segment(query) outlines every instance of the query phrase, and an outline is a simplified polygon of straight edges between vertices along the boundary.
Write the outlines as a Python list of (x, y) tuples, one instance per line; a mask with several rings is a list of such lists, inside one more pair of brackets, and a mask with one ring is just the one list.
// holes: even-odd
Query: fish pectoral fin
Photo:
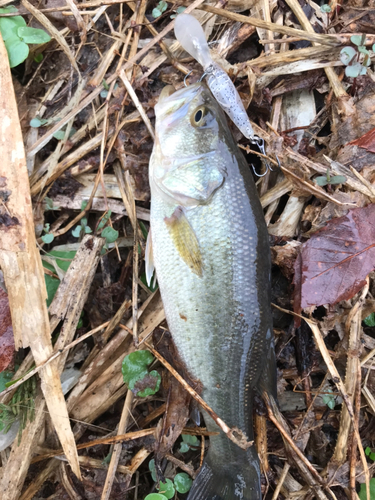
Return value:
[(145, 254), (145, 268), (146, 280), (149, 287), (150, 287), (151, 281), (155, 270), (152, 247), (151, 229), (150, 228), (147, 238)]
[(184, 212), (182, 207), (178, 206), (170, 217), (165, 217), (164, 220), (166, 224), (173, 243), (179, 254), (182, 259), (197, 276), (202, 277), (203, 273), (203, 265), (201, 252), (199, 244), (193, 228), (191, 226)]

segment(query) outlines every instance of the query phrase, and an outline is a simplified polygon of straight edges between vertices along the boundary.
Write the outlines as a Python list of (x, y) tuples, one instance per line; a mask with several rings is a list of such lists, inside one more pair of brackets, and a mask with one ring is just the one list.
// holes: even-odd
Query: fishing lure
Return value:
[[(266, 154), (264, 146), (264, 140), (255, 134), (241, 99), (232, 81), (226, 72), (216, 63), (212, 59), (209, 49), (202, 27), (199, 22), (194, 16), (187, 14), (181, 14), (176, 18), (174, 30), (176, 38), (184, 49), (202, 65), (204, 72), (202, 79), (206, 76), (208, 86), (217, 101), (221, 107), (241, 132), (252, 144), (256, 144), (262, 154)], [(262, 175), (257, 174), (253, 166), (255, 174), (260, 176), (266, 175), (267, 171), (272, 169), (266, 161), (266, 172)]]

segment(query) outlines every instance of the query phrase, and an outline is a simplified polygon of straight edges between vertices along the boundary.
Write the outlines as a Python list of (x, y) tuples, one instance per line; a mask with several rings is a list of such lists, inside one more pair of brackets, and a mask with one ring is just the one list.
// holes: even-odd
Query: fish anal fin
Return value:
[(194, 273), (200, 277), (203, 275), (203, 267), (202, 256), (198, 241), (194, 231), (189, 222), (181, 206), (178, 206), (170, 217), (165, 217), (164, 219), (174, 245), (182, 259)]

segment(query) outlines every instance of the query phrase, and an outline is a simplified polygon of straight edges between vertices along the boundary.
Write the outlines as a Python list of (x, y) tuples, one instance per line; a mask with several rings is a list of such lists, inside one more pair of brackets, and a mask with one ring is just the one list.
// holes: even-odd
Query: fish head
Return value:
[(221, 151), (222, 144), (228, 131), (225, 115), (205, 84), (198, 83), (174, 92), (173, 87), (165, 87), (155, 108), (156, 119), (155, 132), (156, 137), (153, 151), (150, 162), (149, 176), (152, 196), (158, 193), (166, 201), (188, 207), (192, 207), (209, 202), (213, 195), (223, 184), (226, 174), (226, 162)]
[(159, 150), (159, 154), (164, 159), (168, 158), (179, 159), (189, 158), (193, 155), (198, 156), (207, 154), (216, 150), (219, 138), (219, 122), (221, 118), (219, 107), (209, 90), (204, 83), (197, 83), (172, 93), (170, 87), (166, 88), (155, 108), (156, 120), (156, 142)]

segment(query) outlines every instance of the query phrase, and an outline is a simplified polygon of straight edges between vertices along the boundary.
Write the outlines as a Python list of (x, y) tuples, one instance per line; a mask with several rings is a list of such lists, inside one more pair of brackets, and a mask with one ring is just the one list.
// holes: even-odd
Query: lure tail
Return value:
[(232, 450), (236, 454), (231, 453), (231, 460), (225, 461), (223, 457), (209, 452), (198, 475), (195, 480), (188, 496), (188, 500), (261, 500), (260, 479), (260, 469), (258, 456), (254, 447), (252, 447), (246, 451), (242, 450), (235, 445), (231, 443), (232, 446), (238, 448)]

